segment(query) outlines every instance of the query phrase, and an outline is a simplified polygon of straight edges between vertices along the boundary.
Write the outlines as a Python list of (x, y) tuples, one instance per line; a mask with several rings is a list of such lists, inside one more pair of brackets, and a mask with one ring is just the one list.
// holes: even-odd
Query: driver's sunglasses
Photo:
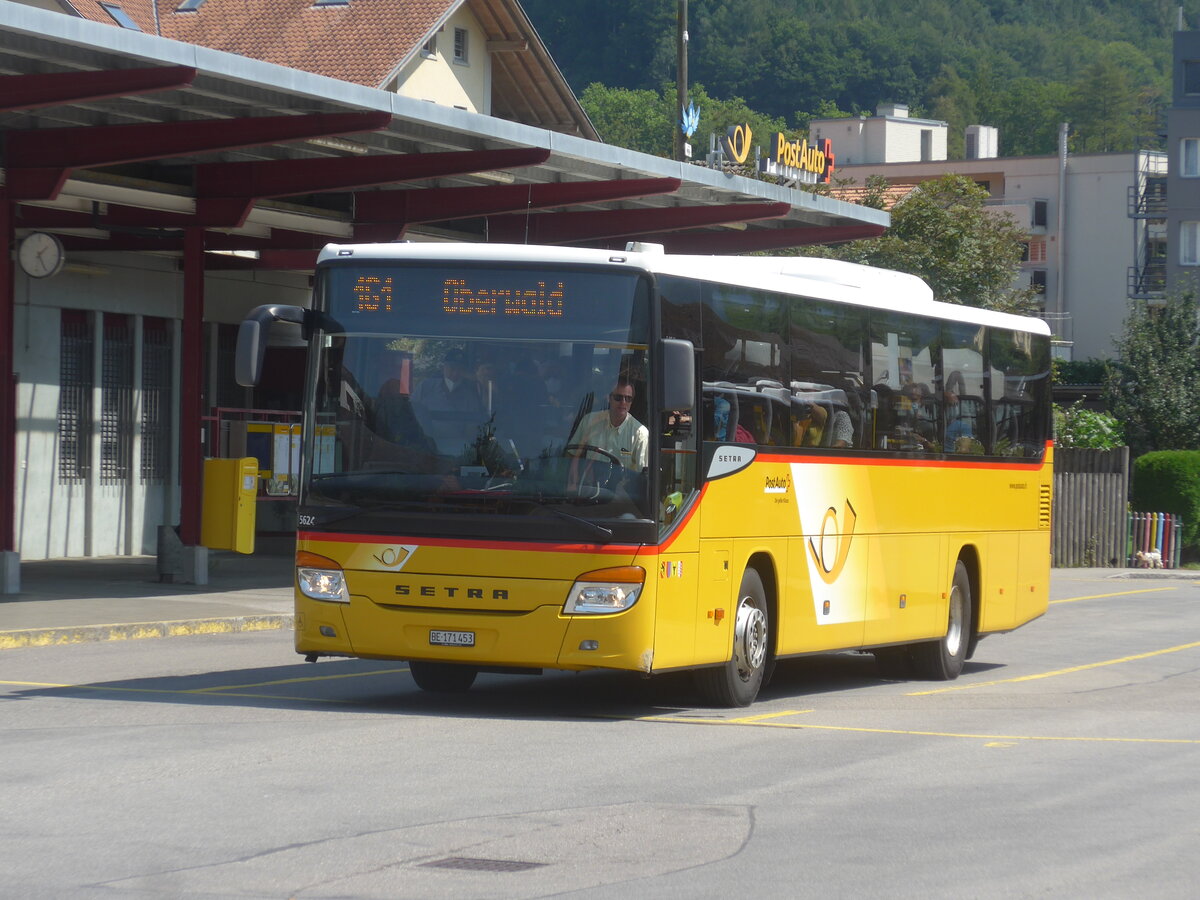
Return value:
[(633, 395), (627, 395), (615, 393), (610, 394), (610, 399), (616, 403), (633, 403)]

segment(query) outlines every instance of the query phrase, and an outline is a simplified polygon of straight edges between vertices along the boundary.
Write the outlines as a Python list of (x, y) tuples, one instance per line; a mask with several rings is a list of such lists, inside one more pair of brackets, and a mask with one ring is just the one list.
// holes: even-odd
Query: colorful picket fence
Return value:
[(1138, 558), (1138, 553), (1159, 552), (1163, 568), (1178, 568), (1182, 519), (1176, 514), (1153, 512), (1130, 512), (1128, 518), (1128, 565), (1132, 567), (1144, 566), (1145, 562)]

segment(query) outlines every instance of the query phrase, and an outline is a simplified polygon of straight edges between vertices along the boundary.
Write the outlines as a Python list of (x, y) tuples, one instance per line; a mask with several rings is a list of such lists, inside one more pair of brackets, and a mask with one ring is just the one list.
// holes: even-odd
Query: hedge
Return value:
[(1133, 464), (1131, 492), (1131, 507), (1136, 512), (1166, 512), (1180, 515), (1183, 519), (1182, 540), (1185, 553), (1193, 559), (1200, 555), (1200, 451), (1171, 450), (1150, 452), (1138, 457)]

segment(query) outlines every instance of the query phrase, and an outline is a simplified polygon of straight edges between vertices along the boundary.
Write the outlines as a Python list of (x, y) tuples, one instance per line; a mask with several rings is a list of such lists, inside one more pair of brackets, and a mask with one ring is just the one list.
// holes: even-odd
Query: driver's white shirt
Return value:
[(620, 459), (623, 466), (638, 472), (646, 468), (648, 459), (648, 429), (629, 414), (618, 427), (611, 424), (608, 410), (591, 413), (585, 416), (568, 443), (573, 444), (587, 444), (607, 451)]

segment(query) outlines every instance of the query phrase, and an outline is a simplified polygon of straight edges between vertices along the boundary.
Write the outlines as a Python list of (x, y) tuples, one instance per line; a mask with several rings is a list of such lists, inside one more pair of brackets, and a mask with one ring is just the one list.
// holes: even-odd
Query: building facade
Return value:
[(1166, 216), (1168, 249), (1164, 256), (1167, 289), (1196, 287), (1200, 268), (1200, 31), (1179, 31), (1174, 34), (1173, 51), (1172, 105), (1167, 114), (1167, 145), (1171, 160), (1171, 170), (1166, 179)]
[[(943, 136), (932, 145), (942, 148), (942, 157), (923, 161), (915, 154), (899, 160), (906, 148), (911, 154), (912, 136), (902, 136), (899, 149), (883, 145), (869, 160), (843, 166), (840, 154), (837, 175), (861, 187), (871, 175), (881, 176), (894, 185), (913, 185), (951, 173), (968, 177), (989, 191), (989, 207), (999, 214), (1008, 214), (1027, 232), (1026, 251), (1021, 267), (1020, 282), (1034, 287), (1042, 298), (1042, 313), (1056, 335), (1056, 352), (1061, 359), (1109, 358), (1115, 354), (1114, 341), (1122, 329), (1130, 299), (1161, 291), (1161, 263), (1164, 246), (1163, 206), (1153, 200), (1162, 193), (1167, 167), (1166, 155), (1156, 151), (1096, 154), (1069, 154), (1064, 150), (1054, 156), (1000, 158), (988, 156), (952, 161), (945, 159), (945, 123), (925, 123), (922, 127), (942, 128)], [(975, 126), (973, 147), (976, 154), (995, 153), (995, 135)], [(1197, 179), (1197, 222), (1200, 229), (1200, 183)], [(1200, 124), (1200, 95), (1195, 113)]]

